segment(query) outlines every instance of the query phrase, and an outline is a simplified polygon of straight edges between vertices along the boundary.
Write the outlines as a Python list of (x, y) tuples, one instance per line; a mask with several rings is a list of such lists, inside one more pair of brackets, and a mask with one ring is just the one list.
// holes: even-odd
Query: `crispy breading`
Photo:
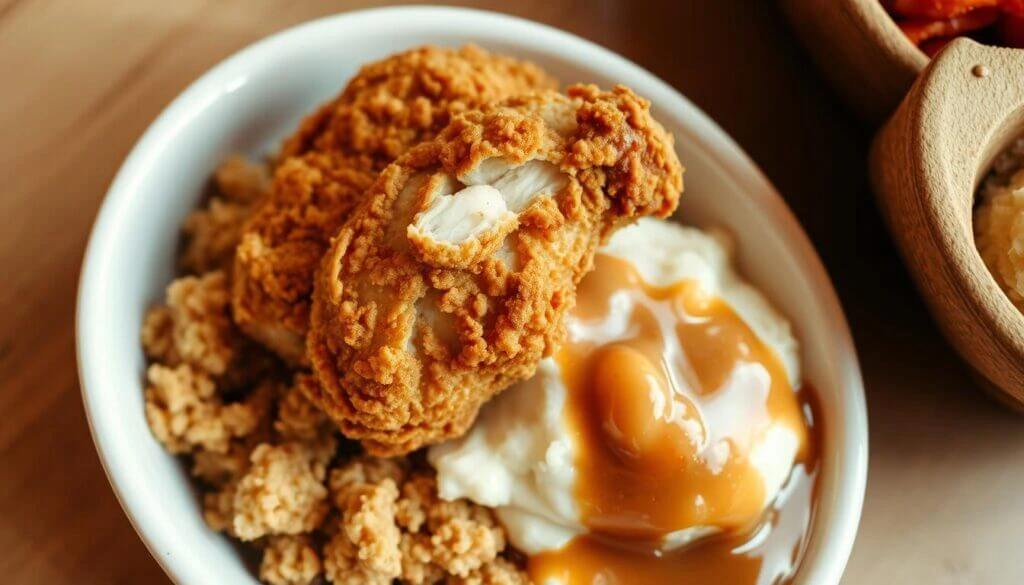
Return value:
[(360, 206), (336, 235), (316, 280), (308, 349), (320, 385), (307, 388), (311, 400), (334, 419), (346, 436), (359, 440), (374, 455), (399, 454), (464, 433), (485, 401), (510, 385), (533, 374), (539, 361), (554, 350), (564, 335), (563, 317), (575, 302), (575, 285), (592, 266), (595, 250), (617, 227), (644, 215), (668, 216), (676, 207), (682, 186), (682, 172), (669, 134), (649, 115), (649, 103), (624, 86), (605, 93), (592, 86), (573, 86), (565, 96), (552, 92), (513, 99), (459, 115), (434, 141), (417, 146), (383, 171)]
[(297, 132), (283, 146), (270, 197), (247, 223), (235, 259), (233, 301), (236, 320), (245, 332), (292, 363), (304, 363), (304, 337), (308, 328), (313, 274), (333, 235), (381, 169), (411, 147), (434, 136), (457, 113), (515, 95), (554, 87), (556, 82), (535, 65), (467, 46), (457, 50), (429, 47), (411, 50), (363, 67), (337, 98), (326, 104), (304, 121)]

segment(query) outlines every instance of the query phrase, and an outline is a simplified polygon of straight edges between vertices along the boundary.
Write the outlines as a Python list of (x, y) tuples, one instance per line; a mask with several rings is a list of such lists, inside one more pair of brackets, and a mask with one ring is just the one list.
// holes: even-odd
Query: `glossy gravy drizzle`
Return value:
[[(570, 338), (556, 355), (568, 393), (565, 416), (576, 446), (576, 500), (589, 534), (575, 538), (561, 550), (533, 556), (528, 563), (532, 579), (539, 584), (553, 578), (570, 585), (692, 583), (773, 584), (790, 578), (802, 549), (813, 508), (813, 489), (818, 459), (808, 435), (812, 421), (804, 393), (794, 393), (780, 359), (721, 298), (706, 295), (696, 283), (685, 281), (666, 287), (650, 286), (628, 261), (599, 254), (594, 271), (580, 285), (577, 304), (569, 321)], [(780, 425), (794, 434), (800, 446), (797, 464), (773, 507), (762, 515), (765, 492), (761, 473), (749, 462), (747, 449), (771, 425)], [(722, 532), (687, 546), (675, 546), (686, 539), (682, 528), (720, 526)]]

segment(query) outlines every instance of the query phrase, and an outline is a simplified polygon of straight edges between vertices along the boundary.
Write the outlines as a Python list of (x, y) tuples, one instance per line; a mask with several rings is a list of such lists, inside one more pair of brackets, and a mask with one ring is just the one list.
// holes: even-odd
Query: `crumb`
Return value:
[(401, 533), (395, 522), (396, 501), (399, 495), (397, 485), (390, 479), (385, 479), (377, 483), (355, 485), (346, 490), (346, 505), (342, 510), (342, 529), (335, 537), (346, 537), (354, 546), (355, 556), (363, 568), (374, 573), (396, 577), (401, 574), (401, 554), (399, 548)]
[(413, 585), (430, 584), (443, 582), (447, 576), (444, 570), (438, 565), (433, 562), (433, 549), (428, 535), (414, 532), (403, 532), (400, 547), (402, 558), (402, 577), (404, 581)]
[(498, 558), (491, 562), (486, 564), (463, 577), (455, 577), (448, 580), (449, 585), (529, 585), (531, 581), (526, 574), (511, 562), (503, 558)]
[(237, 442), (233, 442), (224, 453), (200, 448), (193, 453), (191, 472), (192, 476), (200, 480), (207, 486), (217, 488), (236, 482), (248, 469), (251, 450), (247, 445)]
[(215, 193), (205, 207), (194, 211), (187, 217), (183, 227), (185, 245), (179, 260), (183, 269), (194, 274), (200, 274), (215, 270), (229, 270), (233, 262), (235, 249), (240, 241), (243, 225), (270, 189), (270, 178), (266, 165), (253, 163), (236, 155), (227, 158), (215, 172), (214, 179)]
[(317, 441), (332, 435), (336, 432), (336, 428), (328, 417), (311, 403), (305, 396), (304, 386), (317, 384), (315, 378), (307, 373), (300, 373), (295, 375), (292, 385), (282, 394), (277, 402), (277, 411), (273, 426), (277, 435), (285, 440)]
[(429, 548), (432, 563), (448, 574), (459, 577), (465, 577), (499, 558), (499, 554), (505, 550), (507, 543), (504, 529), (488, 509), (463, 500), (449, 502), (438, 498), (435, 477), (429, 474), (420, 474), (413, 477), (404, 485), (399, 507), (402, 511), (399, 516), (409, 531), (429, 534)]
[(328, 582), (336, 584), (355, 585), (391, 585), (397, 576), (378, 573), (360, 563), (356, 547), (344, 533), (338, 532), (326, 544), (323, 550), (325, 575)]
[(242, 204), (255, 204), (263, 200), (270, 188), (271, 181), (268, 166), (264, 164), (252, 162), (237, 154), (227, 157), (214, 173), (214, 183), (221, 197), (227, 202)]
[(451, 578), (467, 579), (471, 582), (499, 583), (497, 576), (507, 573), (519, 575), (522, 583), (527, 583), (525, 575), (503, 557), (508, 547), (504, 530), (489, 510), (466, 501), (446, 502), (437, 496), (435, 479), (430, 471), (411, 471), (409, 463), (401, 459), (385, 459), (362, 456), (332, 470), (329, 481), (334, 506), (340, 513), (338, 525), (325, 549), (324, 560), (327, 578), (330, 582), (391, 583), (394, 578), (410, 584), (439, 583)]
[(408, 463), (404, 458), (389, 459), (363, 456), (351, 459), (345, 464), (332, 470), (329, 479), (329, 486), (337, 508), (346, 509), (350, 490), (366, 484), (374, 484), (389, 480), (398, 485), (403, 484), (408, 474)]
[(151, 360), (168, 365), (188, 364), (208, 374), (215, 375), (224, 374), (233, 360), (237, 357), (242, 340), (232, 320), (230, 312), (230, 297), (226, 274), (221, 271), (213, 271), (200, 276), (185, 276), (174, 281), (167, 287), (166, 306), (154, 308), (145, 318), (142, 333), (143, 348)]
[(233, 523), (235, 515), (234, 502), (237, 484), (232, 483), (217, 489), (212, 489), (203, 493), (203, 519), (211, 529), (234, 536)]
[(235, 492), (233, 530), (241, 540), (252, 540), (268, 535), (289, 534), (293, 535), (316, 530), (327, 512), (327, 490), (323, 483), (326, 473), (326, 465), (333, 452), (333, 445), (315, 446), (298, 442), (277, 445), (263, 444), (255, 448), (250, 457), (251, 468), (241, 479)]
[(306, 536), (278, 536), (271, 539), (269, 545), (264, 549), (259, 571), (260, 580), (271, 585), (307, 585), (312, 583), (322, 572), (321, 560), (310, 538)]
[(145, 392), (146, 416), (155, 437), (172, 453), (186, 453), (198, 448), (217, 453), (227, 453), (232, 438), (243, 437), (257, 429), (259, 415), (251, 405), (244, 403), (224, 404), (216, 392), (216, 385), (208, 375), (185, 363), (173, 368), (154, 363), (148, 370), (147, 377), (149, 384)]
[(219, 197), (213, 197), (206, 208), (193, 211), (186, 219), (183, 228), (187, 243), (180, 260), (182, 268), (190, 273), (201, 274), (215, 269), (226, 270), (231, 268), (235, 250), (241, 238), (242, 226), (251, 214), (252, 205), (229, 202)]

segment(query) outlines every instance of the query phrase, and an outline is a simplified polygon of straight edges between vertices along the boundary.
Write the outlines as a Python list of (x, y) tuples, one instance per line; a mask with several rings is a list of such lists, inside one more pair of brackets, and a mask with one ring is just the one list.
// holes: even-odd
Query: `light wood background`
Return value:
[[(791, 204), (822, 255), (838, 289), (853, 328), (867, 383), (872, 435), (869, 489), (860, 535), (844, 584), (998, 585), (1024, 583), (1024, 497), (1024, 420), (990, 403), (939, 336), (915, 294), (882, 226), (867, 187), (865, 161), (871, 129), (844, 111), (816, 75), (773, 3), (742, 0), (495, 0), (476, 4), (556, 25), (616, 50), (673, 84), (720, 123), (762, 167)], [(195, 77), (230, 53), (267, 34), (317, 16), (380, 3), (354, 0), (0, 0), (0, 582), (8, 584), (138, 584), (167, 582), (134, 533), (110, 491), (93, 449), (79, 398), (73, 342), (74, 298), (83, 248), (98, 204), (124, 156), (153, 117)]]

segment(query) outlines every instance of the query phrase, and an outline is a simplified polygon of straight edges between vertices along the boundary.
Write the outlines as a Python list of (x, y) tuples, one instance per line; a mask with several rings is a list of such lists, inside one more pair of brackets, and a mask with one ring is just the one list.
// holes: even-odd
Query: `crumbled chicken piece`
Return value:
[(225, 452), (221, 452), (204, 449), (199, 449), (193, 452), (191, 474), (209, 486), (216, 487), (221, 487), (237, 481), (249, 467), (249, 456), (252, 448), (242, 442), (234, 441)]
[(471, 572), (464, 577), (452, 577), (446, 582), (450, 585), (529, 585), (531, 581), (527, 575), (511, 562), (502, 558), (498, 558), (493, 561), (482, 566), (478, 569)]
[(312, 375), (305, 373), (300, 373), (295, 376), (292, 384), (281, 396), (277, 403), (276, 418), (273, 423), (274, 429), (278, 436), (286, 440), (315, 441), (324, 439), (336, 433), (336, 428), (329, 418), (306, 398), (306, 391), (301, 389), (305, 386), (318, 384)]
[(322, 566), (320, 558), (310, 538), (301, 536), (279, 536), (271, 538), (268, 546), (264, 549), (259, 571), (260, 580), (271, 585), (309, 585), (322, 573)]
[(231, 318), (230, 309), (230, 296), (226, 274), (221, 271), (213, 271), (200, 276), (186, 276), (173, 281), (166, 290), (166, 306), (152, 310), (145, 320), (142, 334), (143, 346), (149, 358), (166, 365), (188, 364), (204, 372), (214, 375), (224, 374), (237, 356), (242, 340)]
[(236, 319), (245, 332), (292, 364), (306, 363), (304, 339), (308, 328), (313, 275), (335, 232), (355, 207), (380, 170), (411, 147), (434, 136), (457, 113), (515, 95), (554, 87), (556, 82), (533, 64), (487, 53), (471, 46), (458, 49), (425, 47), (402, 53), (364, 67), (337, 98), (309, 117), (283, 147), (269, 200), (246, 225), (236, 257), (233, 299)]
[(361, 563), (358, 556), (358, 549), (343, 532), (337, 532), (326, 544), (323, 551), (325, 575), (328, 582), (340, 585), (392, 585), (397, 576), (377, 572)]
[(215, 171), (213, 179), (218, 194), (227, 202), (250, 205), (261, 202), (266, 196), (270, 188), (271, 180), (267, 164), (256, 163), (236, 154), (227, 157)]
[[(649, 103), (622, 85), (607, 93), (592, 86), (573, 86), (567, 97), (553, 92), (512, 99), (455, 117), (434, 141), (417, 146), (388, 167), (366, 194), (366, 200), (340, 229), (323, 261), (316, 281), (308, 351), (321, 385), (310, 389), (310, 399), (333, 418), (347, 437), (359, 440), (371, 455), (401, 454), (464, 433), (485, 401), (515, 382), (533, 374), (539, 361), (554, 350), (564, 335), (564, 315), (574, 303), (576, 284), (592, 267), (596, 247), (618, 227), (645, 215), (666, 216), (676, 208), (682, 186), (682, 172), (670, 136), (649, 114)], [(484, 199), (471, 208), (479, 211), (491, 203), (497, 191), (506, 205), (481, 217), (451, 210), (460, 197)], [(511, 227), (478, 229), (480, 223)], [(461, 225), (435, 225), (450, 218)], [(462, 187), (458, 177), (475, 181)]]
[(316, 529), (327, 513), (327, 490), (323, 483), (326, 473), (326, 465), (333, 452), (333, 444), (329, 450), (299, 442), (291, 442), (278, 445), (263, 444), (255, 448), (250, 457), (251, 467), (240, 481), (236, 490), (233, 505), (235, 513), (233, 524), (234, 533), (242, 540), (253, 540), (267, 535), (298, 534)]
[(502, 557), (507, 547), (505, 533), (489, 510), (463, 500), (450, 502), (438, 499), (435, 478), (429, 473), (409, 471), (408, 465), (401, 460), (383, 459), (363, 456), (333, 470), (329, 480), (333, 502), (341, 514), (339, 524), (324, 551), (325, 572), (330, 582), (391, 583), (395, 578), (410, 584), (438, 583), (452, 577), (470, 579), (517, 570)]
[(252, 205), (229, 202), (219, 197), (213, 197), (205, 208), (194, 211), (186, 218), (183, 229), (187, 243), (180, 260), (183, 269), (194, 274), (200, 274), (216, 269), (227, 270), (232, 266), (235, 250), (241, 238), (242, 227), (252, 212)]
[(146, 416), (155, 437), (173, 453), (189, 452), (199, 447), (217, 453), (227, 453), (232, 438), (245, 436), (257, 428), (259, 417), (256, 409), (245, 403), (224, 404), (216, 392), (216, 385), (208, 375), (187, 364), (172, 368), (154, 363), (147, 371), (148, 386), (145, 393)]
[(232, 483), (220, 488), (210, 490), (203, 493), (203, 517), (208, 526), (214, 530), (224, 532), (235, 537), (232, 526), (234, 515), (234, 495), (237, 484)]
[(432, 584), (443, 582), (447, 576), (444, 570), (438, 565), (433, 562), (433, 549), (429, 535), (412, 532), (403, 532), (400, 547), (402, 558), (402, 580), (412, 585)]
[(411, 532), (430, 535), (428, 540), (418, 544), (430, 552), (431, 562), (447, 574), (459, 577), (465, 577), (496, 560), (507, 545), (505, 533), (490, 510), (464, 500), (450, 501), (441, 500), (437, 494), (436, 479), (431, 475), (421, 474), (413, 477), (404, 484), (396, 516), (401, 525)]
[(180, 264), (185, 270), (195, 274), (200, 274), (214, 270), (229, 270), (232, 264), (235, 250), (240, 240), (244, 223), (252, 213), (256, 205), (269, 191), (270, 179), (265, 165), (256, 164), (236, 155), (226, 159), (216, 171), (214, 177), (215, 194), (211, 197), (206, 207), (193, 211), (186, 220), (183, 227), (185, 246), (180, 258)]
[(398, 577), (401, 573), (401, 556), (399, 548), (401, 533), (395, 522), (396, 503), (399, 493), (395, 482), (390, 479), (385, 479), (377, 483), (352, 486), (347, 490), (345, 506), (342, 510), (342, 530), (338, 536), (344, 535), (355, 546), (356, 556), (363, 567), (376, 573)]

